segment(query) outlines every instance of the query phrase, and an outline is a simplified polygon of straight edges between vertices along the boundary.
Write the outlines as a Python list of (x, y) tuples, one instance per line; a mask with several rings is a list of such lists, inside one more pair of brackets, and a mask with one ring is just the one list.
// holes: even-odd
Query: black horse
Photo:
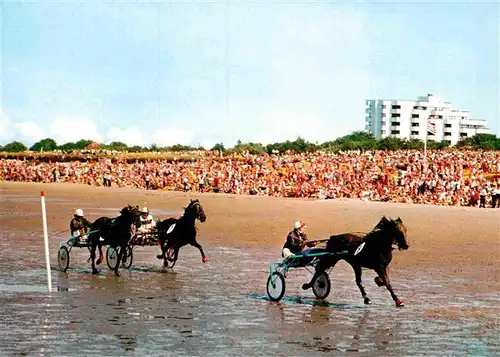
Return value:
[[(128, 205), (120, 210), (120, 216), (115, 218), (101, 217), (94, 222), (91, 227), (91, 232), (88, 238), (90, 246), (92, 265), (92, 274), (98, 274), (99, 272), (96, 268), (95, 258), (96, 248), (99, 247), (99, 258), (97, 261), (97, 266), (101, 263), (103, 259), (102, 245), (109, 245), (114, 248), (120, 247), (118, 251), (117, 261), (121, 262), (124, 253), (128, 243), (137, 228), (141, 226), (140, 219), (140, 211), (138, 206), (132, 206)], [(119, 276), (118, 268), (121, 264), (117, 263), (115, 270), (115, 275)], [(102, 242), (100, 238), (104, 239)]]
[(195, 223), (198, 218), (202, 223), (206, 221), (206, 216), (202, 207), (198, 199), (191, 199), (189, 205), (185, 208), (184, 213), (180, 218), (169, 218), (160, 222), (156, 226), (162, 254), (156, 256), (159, 259), (164, 259), (164, 267), (169, 267), (169, 262), (171, 263), (170, 267), (174, 266), (178, 258), (179, 249), (185, 245), (189, 244), (199, 249), (204, 263), (208, 261), (201, 246), (196, 240), (197, 229)]
[(396, 244), (400, 250), (406, 250), (410, 247), (406, 238), (407, 230), (401, 219), (389, 219), (384, 216), (375, 227), (372, 231), (365, 235), (364, 234), (348, 233), (337, 235), (332, 235), (329, 239), (326, 246), (325, 251), (330, 252), (335, 252), (348, 251), (347, 255), (326, 255), (321, 257), (316, 267), (315, 273), (309, 283), (303, 284), (302, 289), (306, 290), (312, 287), (314, 281), (325, 271), (336, 264), (339, 260), (343, 259), (351, 265), (355, 273), (356, 283), (364, 299), (364, 304), (371, 304), (371, 300), (367, 295), (361, 282), (362, 268), (368, 268), (374, 270), (378, 275), (375, 279), (375, 283), (379, 286), (386, 286), (396, 304), (397, 308), (405, 305), (395, 294), (390, 283), (388, 266), (392, 259), (393, 244)]

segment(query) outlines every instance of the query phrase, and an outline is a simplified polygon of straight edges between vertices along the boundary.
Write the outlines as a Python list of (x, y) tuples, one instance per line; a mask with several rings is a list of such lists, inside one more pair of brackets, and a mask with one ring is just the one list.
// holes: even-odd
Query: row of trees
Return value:
[[(221, 143), (217, 144), (210, 150), (240, 152), (249, 152), (253, 154), (260, 154), (278, 152), (282, 153), (287, 151), (300, 152), (313, 152), (319, 150), (333, 152), (349, 150), (377, 150), (424, 149), (424, 142), (416, 139), (408, 140), (392, 137), (376, 140), (372, 133), (358, 131), (340, 138), (322, 143), (311, 143), (300, 137), (295, 140), (265, 145), (258, 143), (244, 143), (239, 140), (233, 148), (227, 148)], [(156, 145), (149, 147), (129, 146), (122, 142), (112, 142), (108, 144), (98, 144), (97, 149), (136, 152), (165, 151), (181, 152), (205, 149), (202, 147), (195, 147), (180, 145), (176, 145), (168, 147), (160, 147)], [(29, 150), (34, 152), (60, 150), (64, 151), (83, 150), (94, 144), (91, 140), (82, 140), (59, 145), (52, 138), (46, 138), (32, 145)], [(462, 148), (496, 150), (500, 150), (500, 137), (490, 134), (478, 134), (472, 137), (461, 139), (455, 147)], [(9, 152), (23, 152), (29, 149), (23, 143), (15, 141), (0, 147), (0, 151)], [(446, 142), (427, 141), (427, 149), (444, 149), (450, 145)]]
[[(0, 147), (0, 151), (7, 152), (22, 152), (27, 151), (42, 152), (47, 152), (59, 150), (62, 151), (80, 151), (88, 149), (96, 143), (91, 140), (80, 140), (76, 142), (69, 142), (59, 146), (53, 138), (45, 138), (33, 144), (32, 146), (28, 147), (21, 142), (17, 141), (12, 142)], [(94, 147), (100, 150), (109, 150), (135, 152), (166, 151), (188, 151), (201, 149), (204, 150), (202, 147), (198, 148), (180, 145), (175, 145), (168, 147), (160, 147), (154, 144), (150, 147), (144, 147), (136, 145), (134, 146), (129, 146), (122, 142), (115, 142), (117, 141), (107, 144), (99, 143)]]

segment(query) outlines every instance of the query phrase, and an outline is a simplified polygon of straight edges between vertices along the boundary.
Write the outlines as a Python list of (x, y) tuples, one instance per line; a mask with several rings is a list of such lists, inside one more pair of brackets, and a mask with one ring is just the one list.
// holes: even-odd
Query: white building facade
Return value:
[(487, 120), (470, 119), (467, 111), (453, 108), (451, 103), (443, 101), (443, 98), (429, 94), (413, 101), (407, 100), (366, 100), (366, 130), (374, 134), (377, 140), (391, 136), (409, 140), (414, 139), (439, 141), (445, 141), (454, 146), (462, 138), (469, 137), (479, 134), (491, 134), (491, 130), (487, 127)]

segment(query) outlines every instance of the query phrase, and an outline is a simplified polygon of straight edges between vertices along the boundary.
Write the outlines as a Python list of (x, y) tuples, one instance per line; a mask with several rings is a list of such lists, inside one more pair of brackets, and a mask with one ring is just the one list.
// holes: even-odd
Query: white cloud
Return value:
[(193, 145), (193, 138), (194, 136), (192, 132), (183, 129), (169, 128), (163, 128), (153, 129), (148, 126), (140, 129), (136, 127), (123, 128), (113, 127), (109, 129), (106, 138), (106, 142), (118, 141), (126, 143), (128, 145), (150, 146), (153, 144), (160, 146), (169, 146), (177, 144), (186, 145)]
[(98, 133), (98, 129), (95, 123), (91, 120), (84, 118), (58, 118), (49, 125), (48, 135), (59, 144), (70, 142), (75, 142), (81, 139), (93, 140), (98, 142), (102, 141), (102, 136)]
[(147, 141), (145, 135), (147, 135), (147, 129), (141, 130), (135, 127), (125, 128), (125, 129), (114, 127), (109, 130), (107, 134), (107, 138), (108, 142), (116, 141), (124, 143), (128, 145), (138, 145), (142, 146), (146, 145)]
[(215, 139), (205, 139), (200, 142), (200, 144), (201, 146), (206, 149), (211, 149), (218, 141)]
[(53, 138), (59, 145), (69, 142), (75, 142), (82, 139), (90, 139), (98, 142), (109, 143), (113, 141), (120, 141), (130, 146), (134, 145), (147, 146), (154, 144), (161, 146), (170, 146), (175, 144), (190, 145), (196, 145), (193, 143), (194, 133), (183, 129), (175, 129), (161, 128), (152, 130), (148, 128), (144, 130), (134, 127), (123, 128), (113, 127), (108, 130), (105, 135), (101, 135), (98, 131), (97, 125), (92, 120), (86, 119), (57, 119), (45, 129), (45, 128), (32, 121), (26, 121), (14, 123), (6, 116), (0, 108), (0, 143), (4, 144), (15, 140), (23, 142), (29, 146), (38, 141), (45, 138)]
[(30, 143), (35, 142), (47, 137), (44, 130), (36, 123), (32, 121), (28, 121), (26, 122), (20, 122), (14, 124), (15, 132), (22, 140)]
[(265, 144), (281, 142), (288, 140), (292, 141), (300, 137), (312, 141), (320, 140), (320, 137), (323, 132), (320, 118), (314, 117), (313, 113), (290, 111), (278, 111), (270, 114), (263, 117), (258, 125), (260, 130), (250, 138), (250, 141)]
[(0, 107), (0, 144), (15, 141), (20, 141), (26, 143), (31, 143), (39, 140), (44, 137), (44, 132), (40, 126), (36, 123), (32, 121), (20, 122), (15, 122), (4, 112), (2, 107)]
[(193, 133), (189, 131), (182, 129), (156, 129), (153, 133), (151, 137), (151, 143), (154, 143), (160, 146), (169, 146), (177, 144), (186, 145), (192, 144), (193, 138)]
[(9, 140), (10, 136), (9, 125), (9, 118), (4, 114), (2, 106), (0, 106), (0, 142), (2, 141)]

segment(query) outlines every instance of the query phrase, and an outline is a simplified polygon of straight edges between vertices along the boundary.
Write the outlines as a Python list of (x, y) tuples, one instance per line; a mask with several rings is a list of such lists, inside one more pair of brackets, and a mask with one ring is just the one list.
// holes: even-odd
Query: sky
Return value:
[(495, 134), (500, 134), (499, 98), (500, 6), (498, 2), (424, 2), (254, 1), (170, 2), (162, 1), (2, 1), (1, 6), (1, 66), (0, 145), (16, 139), (30, 145), (45, 137), (53, 138), (60, 144), (85, 138), (102, 142), (121, 141), (131, 145), (201, 145), (208, 149), (220, 141), (230, 148), (236, 141), (270, 143), (295, 139), (299, 136), (313, 142), (324, 142), (365, 128), (365, 99), (414, 99), (432, 92), (459, 108), (468, 110), (472, 118), (485, 119)]

